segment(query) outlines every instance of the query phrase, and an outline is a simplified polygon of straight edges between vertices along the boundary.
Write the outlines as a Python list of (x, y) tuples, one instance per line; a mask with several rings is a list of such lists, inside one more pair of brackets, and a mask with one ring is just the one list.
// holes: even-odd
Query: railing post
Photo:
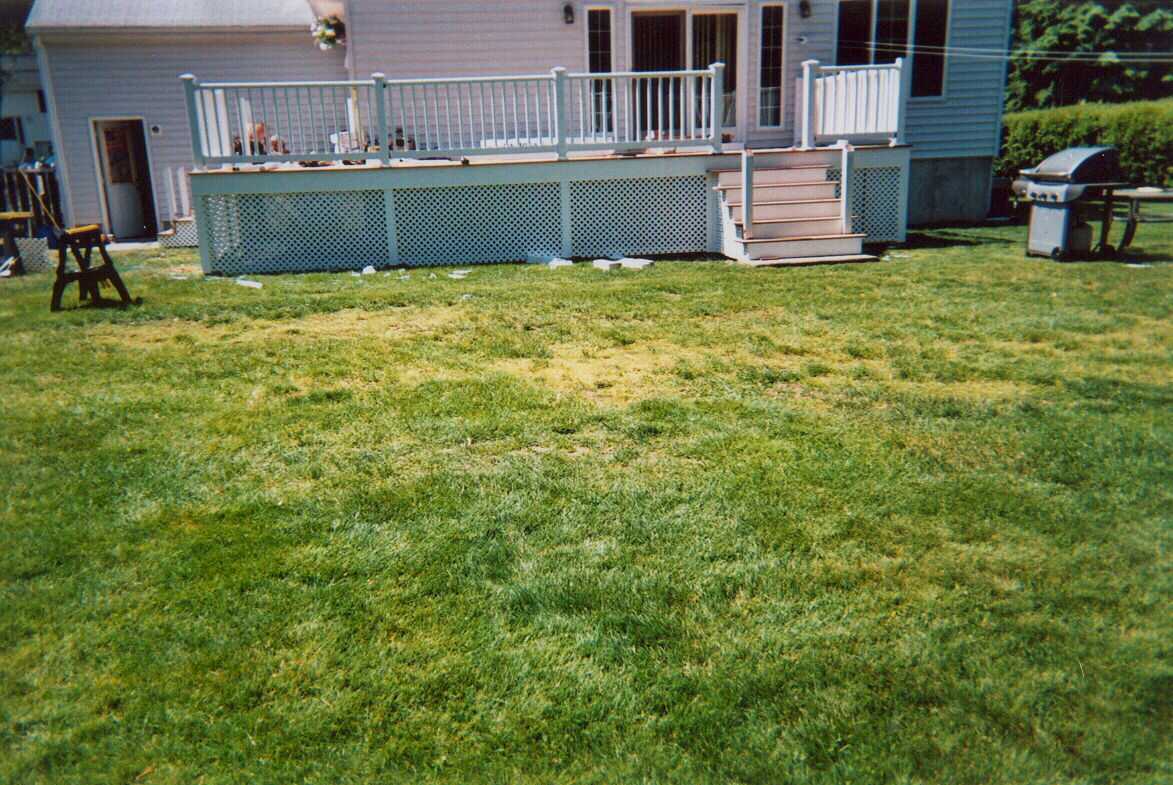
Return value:
[(843, 234), (852, 234), (853, 224), (851, 209), (851, 203), (853, 184), (853, 146), (845, 140), (840, 140), (841, 148), (840, 174), (841, 222), (841, 230)]
[(383, 164), (388, 164), (390, 160), (390, 153), (391, 141), (389, 137), (386, 106), (386, 76), (380, 72), (372, 73), (373, 88), (375, 101), (376, 125), (380, 155), (380, 159)]
[(890, 144), (895, 145), (901, 145), (905, 144), (906, 111), (911, 91), (911, 68), (907, 67), (907, 60), (903, 58), (896, 58), (895, 65), (899, 78), (899, 92), (896, 119), (896, 133)]
[(567, 69), (563, 67), (556, 67), (551, 70), (554, 86), (555, 122), (555, 130), (557, 157), (562, 160), (568, 158), (568, 112)]
[(184, 86), (186, 105), (190, 130), (194, 165), (198, 168), (204, 168), (206, 161), (203, 148), (196, 92), (199, 85), (198, 81), (192, 73), (184, 73), (180, 78)]
[(753, 232), (753, 204), (754, 196), (753, 192), (754, 180), (754, 159), (752, 150), (745, 149), (742, 153), (742, 169), (741, 173), (742, 187), (742, 204), (743, 210), (742, 221), (743, 239), (751, 239)]
[(710, 69), (712, 73), (711, 100), (711, 142), (714, 152), (718, 153), (722, 152), (722, 127), (724, 103), (724, 74), (725, 64), (719, 62), (711, 65)]
[(815, 72), (819, 65), (819, 61), (814, 59), (802, 62), (803, 75), (802, 92), (801, 142), (802, 149), (810, 149), (814, 147), (816, 135), (815, 130), (814, 108), (816, 83)]

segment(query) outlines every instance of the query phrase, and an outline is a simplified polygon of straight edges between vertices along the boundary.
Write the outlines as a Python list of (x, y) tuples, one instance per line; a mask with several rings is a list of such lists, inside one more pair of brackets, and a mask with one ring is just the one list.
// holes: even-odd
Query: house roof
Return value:
[(26, 25), (30, 31), (65, 30), (105, 30), (146, 29), (167, 30), (210, 29), (220, 30), (239, 29), (273, 29), (308, 28), (313, 15), (307, 0), (98, 0), (35, 0)]

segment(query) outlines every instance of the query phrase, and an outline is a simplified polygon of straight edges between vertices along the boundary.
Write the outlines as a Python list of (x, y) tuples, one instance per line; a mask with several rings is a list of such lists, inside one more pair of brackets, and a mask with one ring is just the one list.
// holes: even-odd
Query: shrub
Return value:
[(1125, 180), (1138, 185), (1168, 185), (1173, 178), (1173, 100), (1111, 104), (1087, 104), (1044, 110), (1006, 114), (1004, 121), (1002, 155), (997, 164), (997, 175), (1015, 177), (1021, 169), (1034, 166), (1049, 155), (1069, 147), (1092, 145), (1112, 145), (1119, 149)]

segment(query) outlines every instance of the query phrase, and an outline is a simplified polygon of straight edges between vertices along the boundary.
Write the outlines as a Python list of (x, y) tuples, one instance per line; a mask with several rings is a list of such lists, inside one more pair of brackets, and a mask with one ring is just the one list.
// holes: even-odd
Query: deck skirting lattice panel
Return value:
[(207, 253), (210, 272), (229, 275), (353, 269), (367, 265), (385, 265), (389, 255), (383, 192), (375, 190), (362, 191), (282, 193), (278, 194), (216, 194), (203, 197), (206, 222)]
[(570, 183), (572, 251), (576, 256), (597, 256), (620, 253), (632, 254), (683, 253), (702, 251), (707, 247), (706, 179), (702, 176), (579, 181)]
[(703, 172), (660, 176), (577, 178), (570, 176), (533, 182), (484, 182), (419, 185), (413, 183), (368, 189), (204, 193), (197, 197), (199, 231), (206, 272), (227, 275), (324, 271), (373, 267), (461, 265), (518, 261), (536, 257), (703, 252), (712, 248), (709, 179)]
[[(856, 165), (853, 170), (855, 176), (851, 200), (851, 211), (853, 215), (853, 232), (865, 233), (867, 243), (894, 242), (903, 241), (903, 216), (901, 210), (901, 198), (903, 171), (900, 166), (861, 167)], [(841, 170), (838, 166), (827, 169), (827, 178), (838, 183), (841, 179)], [(836, 197), (840, 197), (840, 190), (836, 188)]]
[(558, 255), (561, 251), (560, 190), (558, 183), (517, 183), (506, 184), (397, 189), (393, 191), (394, 224), (400, 264), (409, 266), (488, 263), (521, 260), (532, 254)]
[(162, 233), (157, 237), (161, 247), (168, 248), (178, 248), (199, 247), (198, 229), (193, 218), (184, 218), (173, 221), (171, 232)]

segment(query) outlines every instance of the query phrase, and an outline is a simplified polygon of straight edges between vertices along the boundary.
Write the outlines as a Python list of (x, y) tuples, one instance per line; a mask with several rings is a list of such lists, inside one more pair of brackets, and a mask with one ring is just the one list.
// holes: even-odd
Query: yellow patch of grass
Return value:
[(496, 369), (536, 382), (559, 394), (581, 395), (594, 402), (612, 405), (622, 405), (671, 391), (670, 369), (683, 360), (693, 362), (706, 357), (705, 353), (664, 342), (653, 342), (605, 349), (587, 348), (578, 344), (559, 344), (551, 349), (552, 358), (513, 358), (498, 360), (493, 364)]
[(289, 336), (323, 339), (397, 338), (437, 332), (459, 320), (463, 314), (460, 308), (449, 306), (426, 306), (391, 310), (369, 311), (361, 309), (346, 309), (285, 320), (248, 320), (224, 324), (214, 324), (182, 319), (129, 324), (112, 323), (92, 326), (86, 332), (90, 339), (108, 346), (148, 349), (168, 345), (177, 340), (200, 342), (224, 342), (257, 344)]

